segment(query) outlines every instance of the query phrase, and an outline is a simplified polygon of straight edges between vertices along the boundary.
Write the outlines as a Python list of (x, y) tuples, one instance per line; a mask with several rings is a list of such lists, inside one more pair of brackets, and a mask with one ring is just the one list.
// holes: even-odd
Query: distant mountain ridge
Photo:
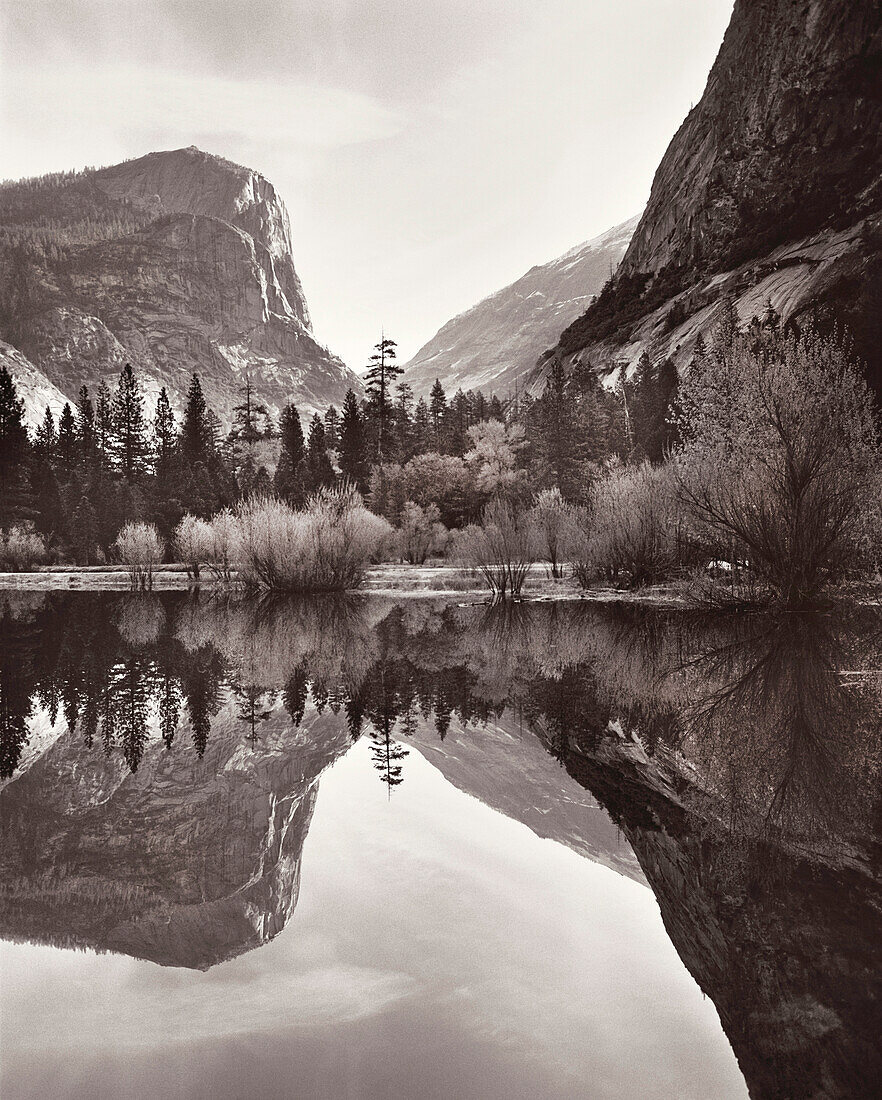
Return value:
[(502, 396), (523, 382), (535, 366), (536, 359), (557, 337), (564, 326), (581, 314), (611, 275), (624, 254), (638, 220), (636, 216), (597, 237), (574, 248), (546, 264), (533, 267), (519, 279), (450, 320), (406, 363), (404, 379), (418, 395), (428, 393), (437, 376), (448, 393), (459, 389), (479, 389)]
[(0, 185), (0, 245), (6, 270), (0, 281), (0, 336), (30, 362), (31, 371), (18, 371), (7, 350), (0, 357), (20, 379), (28, 410), (74, 397), (80, 386), (115, 376), (125, 362), (131, 362), (153, 397), (166, 385), (174, 404), (181, 405), (193, 371), (200, 375), (210, 406), (227, 423), (247, 372), (258, 397), (277, 412), (291, 399), (307, 413), (341, 402), (349, 386), (360, 392), (358, 377), (314, 337), (305, 295), (294, 266), (289, 215), (271, 183), (257, 172), (193, 148), (153, 153), (112, 167)]
[(612, 284), (563, 333), (530, 378), (533, 390), (540, 390), (554, 360), (569, 368), (582, 361), (602, 368), (617, 360), (633, 364), (644, 351), (687, 363), (697, 336), (712, 329), (723, 295), (732, 296), (743, 322), (763, 311), (768, 301), (787, 320), (815, 313), (822, 325), (846, 325), (868, 367), (870, 381), (882, 393), (882, 20), (878, 0), (832, 0), (798, 3), (738, 0), (702, 97), (671, 141), (654, 178), (650, 199)]

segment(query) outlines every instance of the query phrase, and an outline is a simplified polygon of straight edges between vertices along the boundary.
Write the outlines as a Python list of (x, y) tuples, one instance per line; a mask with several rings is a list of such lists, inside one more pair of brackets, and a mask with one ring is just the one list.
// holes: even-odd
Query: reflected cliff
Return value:
[(420, 753), (455, 786), (547, 837), (652, 887), (676, 951), (716, 1007), (753, 1094), (761, 1097), (869, 1096), (882, 1068), (874, 1041), (879, 1029), (880, 794), (879, 789), (882, 624), (875, 614), (706, 616), (572, 603), (535, 603), (496, 608), (422, 600), (251, 601), (232, 597), (93, 595), (5, 596), (0, 624), (1, 935), (122, 952), (171, 965), (203, 968), (264, 943), (286, 925), (296, 905), (304, 848), (322, 771), (366, 737), (383, 797), (395, 798), (413, 753)]

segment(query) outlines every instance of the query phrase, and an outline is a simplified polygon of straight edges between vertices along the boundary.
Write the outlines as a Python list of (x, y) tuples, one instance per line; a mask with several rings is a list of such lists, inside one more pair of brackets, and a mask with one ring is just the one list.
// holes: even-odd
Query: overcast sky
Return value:
[(701, 92), (731, 13), (731, 0), (0, 0), (0, 175), (13, 178), (66, 168), (110, 164), (154, 150), (194, 145), (259, 170), (275, 184), (291, 212), (295, 259), (319, 339), (360, 370), (383, 325), (406, 359), (449, 318), (525, 272), (639, 212), (648, 195), (654, 170), (673, 133)]

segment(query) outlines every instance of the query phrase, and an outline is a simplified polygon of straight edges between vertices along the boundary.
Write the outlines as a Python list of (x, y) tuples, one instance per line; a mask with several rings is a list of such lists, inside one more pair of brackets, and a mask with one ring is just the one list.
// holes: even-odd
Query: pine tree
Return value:
[(55, 459), (57, 440), (57, 435), (54, 418), (51, 408), (47, 405), (40, 425), (36, 433), (33, 449), (36, 455), (50, 463), (54, 463)]
[(430, 392), (429, 411), (431, 423), (431, 443), (433, 450), (440, 453), (442, 449), (443, 428), (447, 411), (447, 403), (446, 394), (440, 381), (437, 377)]
[(339, 434), (338, 462), (343, 475), (348, 478), (363, 492), (366, 486), (368, 470), (364, 421), (358, 400), (351, 388), (347, 393), (343, 403)]
[(72, 472), (77, 460), (78, 442), (76, 425), (70, 404), (66, 402), (59, 419), (56, 459), (62, 480), (68, 478)]
[(304, 499), (304, 473), (305, 445), (299, 413), (294, 405), (289, 403), (283, 409), (279, 421), (280, 454), (274, 477), (274, 489), (281, 499), (286, 500), (295, 507), (302, 506)]
[(395, 433), (397, 444), (397, 455), (399, 463), (406, 463), (413, 453), (413, 424), (412, 420), (413, 400), (413, 389), (407, 382), (401, 382), (396, 388), (397, 396), (394, 409)]
[(97, 390), (95, 407), (96, 441), (99, 461), (106, 469), (110, 464), (111, 443), (113, 434), (113, 410), (111, 394), (106, 382), (102, 380)]
[(581, 463), (583, 456), (583, 438), (577, 418), (577, 409), (562, 364), (555, 360), (543, 394), (526, 410), (527, 435), (533, 452), (537, 480), (548, 487), (558, 487), (566, 499), (573, 499), (580, 491)]
[(254, 394), (250, 376), (246, 373), (243, 397), (243, 401), (233, 409), (234, 415), (233, 426), (230, 433), (230, 440), (239, 440), (250, 445), (263, 437), (266, 423), (269, 419), (270, 415), (266, 405), (256, 400)]
[(157, 402), (153, 428), (153, 447), (155, 459), (155, 473), (161, 479), (168, 477), (174, 454), (177, 440), (176, 425), (166, 389), (162, 387)]
[(325, 436), (328, 449), (336, 451), (339, 445), (340, 414), (334, 405), (330, 405), (325, 414), (324, 421)]
[(96, 417), (95, 408), (86, 385), (80, 388), (77, 401), (76, 434), (80, 460), (87, 469), (94, 466), (97, 454), (96, 431)]
[(624, 382), (629, 411), (632, 439), (632, 449), (631, 458), (638, 462), (649, 457), (653, 447), (653, 435), (657, 424), (658, 412), (656, 405), (656, 393), (655, 378), (652, 363), (647, 353), (643, 352), (639, 359), (632, 380)]
[(185, 463), (190, 464), (201, 463), (207, 466), (215, 447), (214, 430), (198, 375), (193, 373), (185, 407), (180, 439), (180, 447)]
[(333, 468), (328, 457), (324, 427), (318, 414), (314, 414), (308, 433), (306, 461), (306, 480), (308, 492), (315, 492), (322, 488), (333, 485), (335, 479)]
[(413, 455), (420, 455), (426, 453), (431, 445), (431, 423), (429, 409), (424, 397), (419, 398), (414, 413), (411, 443)]
[(403, 373), (403, 368), (396, 363), (396, 341), (384, 337), (376, 344), (365, 375), (365, 386), (368, 410), (376, 426), (374, 455), (377, 462), (383, 462), (385, 450), (389, 449), (390, 442), (389, 433), (392, 406), (391, 397), (392, 386), (396, 378)]
[(679, 433), (677, 428), (675, 412), (679, 387), (679, 375), (675, 363), (670, 358), (666, 358), (659, 364), (657, 379), (657, 396), (658, 415), (655, 433), (653, 461), (662, 462), (679, 442)]
[(89, 565), (95, 562), (99, 536), (96, 514), (88, 498), (84, 495), (80, 500), (78, 507), (74, 513), (71, 525), (71, 541), (76, 563)]
[(131, 480), (144, 472), (147, 463), (148, 451), (142, 392), (130, 364), (126, 364), (120, 375), (112, 406), (112, 434), (110, 442), (110, 451), (114, 458), (116, 467), (126, 480)]
[(28, 472), (26, 465), (29, 454), (29, 442), (24, 421), (24, 401), (18, 395), (16, 386), (8, 369), (0, 366), (0, 527), (30, 515), (29, 486)]

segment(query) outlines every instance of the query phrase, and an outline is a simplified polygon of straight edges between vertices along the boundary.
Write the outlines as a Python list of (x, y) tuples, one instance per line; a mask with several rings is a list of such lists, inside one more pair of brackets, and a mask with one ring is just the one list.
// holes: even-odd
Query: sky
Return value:
[(299, 902), (285, 928), (274, 941), (202, 973), (122, 957), (0, 942), (0, 1021), (3, 1100), (42, 1100), (49, 1095), (88, 1100), (125, 1096), (208, 1097), (455, 1097), (503, 1100), (639, 1097), (644, 1100), (746, 1100), (746, 1087), (712, 1002), (691, 978), (668, 937), (651, 890), (533, 832), (457, 789), (413, 749), (404, 763), (404, 781), (388, 799), (363, 739), (322, 776), (314, 816), (304, 844)]
[(89, 165), (108, 165), (155, 150), (194, 145), (260, 171), (272, 181), (291, 213), (295, 265), (303, 282), (317, 337), (359, 371), (382, 330), (397, 340), (405, 361), (450, 318), (524, 273), (640, 212), (648, 197), (653, 173), (671, 137), (701, 93), (732, 11), (730, 0), (0, 0), (0, 177), (14, 178)]

